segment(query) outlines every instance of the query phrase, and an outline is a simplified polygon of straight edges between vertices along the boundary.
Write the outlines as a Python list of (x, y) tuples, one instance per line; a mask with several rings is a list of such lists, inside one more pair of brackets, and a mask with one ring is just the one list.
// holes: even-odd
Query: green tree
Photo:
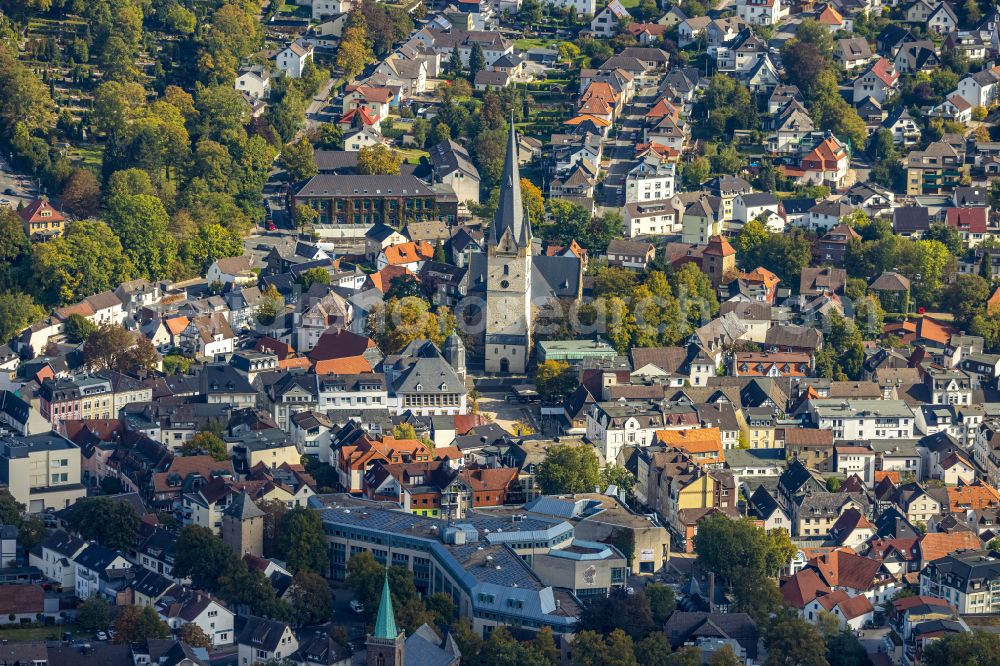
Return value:
[(690, 189), (697, 189), (704, 181), (708, 179), (710, 172), (710, 163), (703, 157), (699, 156), (683, 164), (681, 172), (682, 179), (686, 187)]
[(709, 322), (718, 314), (719, 308), (717, 293), (708, 276), (693, 263), (687, 263), (678, 270), (673, 281), (674, 292), (681, 310), (692, 329), (697, 328)]
[(423, 298), (409, 296), (399, 299), (391, 299), (382, 306), (377, 304), (369, 315), (369, 331), (384, 353), (396, 353), (404, 348), (412, 341), (419, 338), (430, 340), (440, 347), (448, 336), (455, 330), (456, 324), (455, 318), (448, 308), (439, 307), (437, 312), (431, 312), (429, 304)]
[(658, 625), (663, 625), (676, 608), (676, 601), (674, 593), (672, 589), (665, 585), (657, 583), (645, 585), (644, 593), (649, 600), (650, 607), (653, 620)]
[(130, 504), (107, 497), (86, 497), (76, 501), (65, 520), (70, 527), (85, 539), (94, 540), (106, 547), (117, 550), (125, 550), (134, 547), (138, 537), (139, 517), (135, 510)]
[(81, 602), (77, 607), (77, 612), (76, 625), (85, 631), (95, 631), (107, 629), (111, 623), (111, 617), (110, 606), (107, 600), (101, 596), (93, 596)]
[(973, 665), (996, 666), (1000, 663), (1000, 635), (979, 631), (951, 634), (930, 643), (926, 647), (923, 654), (923, 662), (929, 666), (969, 666)]
[(223, 461), (229, 459), (229, 454), (226, 442), (217, 434), (207, 430), (203, 430), (182, 444), (180, 450), (182, 454), (186, 456), (193, 455), (210, 455), (215, 461)]
[(113, 231), (105, 223), (94, 220), (81, 220), (69, 225), (63, 237), (35, 245), (33, 249), (33, 267), (41, 301), (50, 304), (64, 304), (77, 302), (83, 298), (104, 291), (113, 290), (119, 284), (132, 278), (134, 269), (131, 260), (124, 252), (121, 243)]
[(115, 622), (115, 633), (114, 642), (121, 644), (127, 644), (144, 641), (150, 639), (164, 639), (169, 637), (171, 633), (168, 625), (162, 621), (154, 608), (150, 606), (125, 606), (119, 614)]
[(796, 552), (786, 531), (778, 529), (768, 533), (748, 519), (733, 520), (721, 514), (714, 514), (701, 522), (694, 541), (694, 546), (700, 565), (731, 582), (744, 578), (775, 578)]
[(69, 342), (74, 344), (78, 344), (84, 341), (93, 333), (97, 331), (97, 326), (92, 322), (81, 315), (74, 313), (69, 316), (64, 324), (64, 334)]
[(820, 48), (815, 44), (796, 39), (792, 39), (784, 44), (782, 52), (782, 62), (789, 63), (786, 72), (788, 80), (799, 88), (809, 99), (814, 96), (821, 81), (820, 75), (827, 70), (829, 63)]
[(596, 452), (589, 446), (556, 445), (548, 449), (544, 460), (538, 468), (537, 479), (545, 494), (558, 494), (591, 492), (600, 485), (600, 469)]
[(942, 302), (947, 305), (954, 316), (957, 323), (964, 328), (968, 327), (974, 317), (984, 311), (986, 302), (992, 291), (990, 283), (980, 276), (972, 274), (961, 274), (950, 284), (944, 289)]
[(28, 294), (16, 293), (0, 293), (0, 343), (5, 343), (31, 324), (45, 316), (45, 312)]
[(232, 575), (233, 559), (237, 559), (234, 552), (217, 536), (208, 528), (196, 525), (188, 525), (181, 530), (177, 542), (177, 551), (173, 571), (174, 575), (180, 577), (191, 577), (194, 588), (214, 592), (220, 590), (223, 576)]
[(468, 77), (470, 81), (474, 81), (476, 74), (484, 68), (485, 64), (485, 58), (483, 52), (482, 47), (478, 41), (474, 41), (470, 50), (469, 61), (469, 68)]
[(119, 238), (125, 254), (137, 268), (139, 273), (150, 279), (156, 279), (168, 275), (176, 255), (176, 240), (168, 231), (169, 218), (161, 201), (156, 197), (149, 195), (116, 196), (108, 202), (108, 219), (109, 225)]
[(328, 553), (322, 521), (318, 512), (304, 507), (295, 507), (284, 514), (278, 533), (277, 546), (290, 571), (296, 574), (306, 571), (322, 574), (328, 573), (329, 564)]
[(635, 653), (638, 663), (644, 666), (670, 666), (671, 647), (664, 632), (660, 631), (654, 631), (635, 645)]
[[(871, 666), (872, 662), (863, 646), (853, 632), (837, 630), (826, 638), (826, 658), (831, 666)], [(839, 630), (839, 622), (834, 618), (837, 627)]]
[(304, 291), (308, 291), (314, 284), (326, 285), (330, 285), (330, 275), (328, 271), (320, 267), (314, 267), (307, 270), (300, 274), (299, 279)]
[(826, 657), (826, 644), (816, 627), (789, 611), (784, 611), (767, 626), (764, 637), (767, 650), (766, 666), (829, 666)]
[(281, 163), (287, 174), (289, 181), (294, 183), (308, 179), (317, 174), (318, 170), (314, 158), (314, 149), (311, 142), (304, 136), (286, 145), (281, 154)]
[(613, 485), (617, 487), (620, 493), (627, 495), (631, 495), (635, 485), (635, 478), (633, 474), (624, 467), (610, 462), (601, 472), (601, 482), (600, 487), (602, 492), (606, 491), (608, 487)]
[(296, 621), (303, 625), (311, 625), (323, 623), (329, 620), (331, 615), (331, 594), (329, 586), (322, 575), (306, 570), (300, 572), (295, 576), (293, 585), (290, 591), (290, 601), (295, 614)]
[(560, 402), (571, 394), (578, 384), (576, 373), (568, 363), (556, 360), (549, 360), (538, 364), (534, 378), (537, 391), (544, 401), (552, 403)]
[[(264, 325), (269, 325), (273, 324), (279, 314), (283, 313), (285, 306), (284, 299), (272, 283), (264, 293), (261, 304), (259, 305), (256, 317), (258, 322)], [(309, 209), (305, 206), (300, 206), (299, 209)]]
[(864, 340), (878, 340), (884, 332), (884, 312), (878, 299), (872, 295), (868, 295), (855, 302), (855, 320)]
[(964, 243), (961, 234), (958, 229), (949, 225), (940, 223), (936, 223), (931, 225), (929, 229), (921, 235), (922, 239), (938, 241), (946, 246), (951, 254), (957, 257), (963, 253), (964, 249)]

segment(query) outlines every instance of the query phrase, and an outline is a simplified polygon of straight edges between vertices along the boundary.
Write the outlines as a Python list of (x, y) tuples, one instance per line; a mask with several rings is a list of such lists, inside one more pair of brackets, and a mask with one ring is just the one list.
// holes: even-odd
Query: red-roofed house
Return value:
[(391, 88), (375, 87), (362, 84), (354, 87), (348, 87), (344, 98), (342, 110), (345, 114), (351, 110), (363, 106), (367, 108), (371, 115), (383, 118), (388, 115), (395, 96)]
[(63, 235), (65, 227), (65, 217), (58, 211), (53, 208), (47, 199), (37, 198), (20, 211), (18, 213), (23, 223), (26, 235), (32, 240), (46, 240)]
[(946, 223), (960, 232), (964, 241), (970, 246), (978, 245), (987, 235), (988, 209), (980, 207), (957, 207), (946, 209)]
[(930, 112), (931, 116), (959, 122), (965, 124), (969, 123), (972, 119), (973, 106), (961, 96), (958, 94), (953, 94), (940, 104), (932, 108)]
[(811, 622), (816, 620), (821, 612), (829, 613), (838, 618), (840, 630), (859, 630), (868, 622), (872, 620), (874, 613), (874, 608), (869, 599), (862, 595), (852, 596), (843, 590), (836, 590), (828, 594), (819, 596), (807, 605), (803, 612), (804, 619)]
[(799, 168), (784, 167), (785, 175), (796, 180), (802, 184), (810, 184), (826, 185), (835, 189), (840, 189), (847, 175), (849, 166), (849, 157), (845, 146), (835, 137), (831, 136), (825, 139), (802, 159)]
[(852, 508), (845, 511), (829, 530), (830, 535), (839, 545), (858, 549), (875, 535), (875, 526), (858, 510)]
[(890, 61), (883, 57), (873, 63), (854, 81), (853, 86), (854, 93), (853, 100), (855, 104), (869, 97), (882, 104), (897, 87), (900, 76)]
[(627, 26), (627, 31), (643, 45), (648, 45), (662, 41), (668, 26), (657, 23), (632, 23)]
[(381, 133), (381, 116), (374, 114), (365, 106), (361, 106), (351, 110), (344, 114), (338, 122), (345, 126), (345, 130), (352, 128), (357, 128), (370, 127)]
[(389, 266), (396, 266), (403, 267), (415, 273), (419, 271), (425, 261), (431, 260), (434, 255), (434, 248), (428, 241), (412, 241), (387, 247), (382, 250), (377, 259), (377, 268), (380, 270)]

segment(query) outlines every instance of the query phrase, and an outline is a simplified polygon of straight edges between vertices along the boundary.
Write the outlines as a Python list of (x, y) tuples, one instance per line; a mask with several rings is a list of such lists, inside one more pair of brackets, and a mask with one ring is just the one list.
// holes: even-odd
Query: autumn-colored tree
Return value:
[(115, 633), (114, 642), (121, 644), (126, 644), (143, 641), (150, 639), (162, 639), (170, 636), (170, 628), (162, 621), (154, 608), (149, 606), (126, 606), (122, 610), (115, 622)]
[(365, 66), (374, 60), (374, 55), (368, 39), (366, 23), (361, 11), (356, 9), (349, 15), (348, 26), (344, 30), (335, 60), (336, 67), (342, 71), (346, 80), (352, 80), (363, 71)]
[(189, 623), (182, 625), (178, 633), (178, 638), (182, 641), (194, 647), (203, 648), (212, 648), (212, 639), (206, 634), (202, 628), (193, 622)]
[(77, 217), (83, 218), (95, 215), (99, 209), (101, 197), (101, 190), (99, 182), (91, 170), (83, 168), (74, 170), (63, 188), (61, 195), (61, 200), (66, 210)]
[(382, 144), (377, 144), (372, 146), (365, 146), (358, 152), (358, 171), (365, 175), (392, 175), (399, 174), (402, 161), (400, 155), (394, 150)]
[(540, 226), (544, 220), (545, 212), (545, 202), (541, 190), (529, 180), (521, 177), (520, 184), (523, 205), (528, 215), (530, 223), (534, 226)]

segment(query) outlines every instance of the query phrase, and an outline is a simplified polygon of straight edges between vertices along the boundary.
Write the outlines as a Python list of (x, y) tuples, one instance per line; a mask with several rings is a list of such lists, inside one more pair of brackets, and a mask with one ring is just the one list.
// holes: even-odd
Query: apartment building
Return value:
[(31, 513), (39, 513), (47, 509), (63, 509), (86, 495), (86, 490), (81, 481), (81, 457), (79, 447), (55, 432), (26, 436), (0, 436), (0, 482), (6, 484), (8, 491), (17, 501), (25, 505)]

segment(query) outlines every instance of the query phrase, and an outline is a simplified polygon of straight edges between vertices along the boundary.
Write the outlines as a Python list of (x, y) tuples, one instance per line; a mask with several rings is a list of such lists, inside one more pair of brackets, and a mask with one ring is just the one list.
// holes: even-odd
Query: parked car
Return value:
[(351, 610), (355, 613), (360, 614), (364, 612), (364, 607), (363, 603), (355, 599), (350, 602), (350, 606)]
[(101, 641), (107, 641), (109, 637), (105, 631), (97, 631), (95, 635), (96, 640)]

